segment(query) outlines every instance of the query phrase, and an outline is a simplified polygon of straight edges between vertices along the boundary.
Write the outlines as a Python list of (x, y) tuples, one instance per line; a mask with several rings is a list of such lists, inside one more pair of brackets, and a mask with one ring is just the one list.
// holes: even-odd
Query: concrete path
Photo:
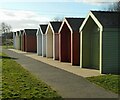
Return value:
[(57, 60), (53, 60), (52, 58), (48, 58), (40, 56), (39, 57), (36, 53), (32, 53), (24, 52), (19, 50), (13, 49), (8, 49), (10, 50), (20, 54), (24, 54), (24, 55), (32, 58), (45, 63), (57, 68), (64, 70), (79, 76), (86, 77), (97, 76), (102, 75), (104, 74), (100, 74), (99, 70), (92, 69), (80, 68), (80, 66), (72, 66), (71, 63), (61, 62)]
[(13, 51), (7, 50), (3, 50), (3, 52), (4, 52), (11, 57), (16, 58), (15, 60), (19, 63), (26, 69), (30, 71), (31, 73), (35, 75), (42, 80), (52, 87), (55, 90), (64, 98), (118, 98), (118, 95), (104, 89), (96, 85), (91, 83), (84, 78), (80, 76), (70, 73), (60, 69), (56, 68), (52, 66), (36, 60), (26, 56), (25, 55), (20, 53), (20, 54)]

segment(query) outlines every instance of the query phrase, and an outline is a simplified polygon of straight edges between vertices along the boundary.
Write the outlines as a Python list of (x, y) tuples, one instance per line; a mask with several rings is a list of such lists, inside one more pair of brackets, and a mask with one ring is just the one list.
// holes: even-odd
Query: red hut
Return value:
[(37, 29), (24, 29), (24, 33), (23, 31), (24, 36), (23, 34), (24, 39), (23, 43), (25, 43), (24, 46), (24, 50), (27, 52), (36, 52), (37, 50), (37, 42), (36, 35)]
[(80, 65), (80, 42), (79, 29), (84, 19), (85, 18), (65, 18), (63, 21), (61, 26), (59, 30), (59, 60), (62, 62), (69, 62), (73, 64), (71, 65)]

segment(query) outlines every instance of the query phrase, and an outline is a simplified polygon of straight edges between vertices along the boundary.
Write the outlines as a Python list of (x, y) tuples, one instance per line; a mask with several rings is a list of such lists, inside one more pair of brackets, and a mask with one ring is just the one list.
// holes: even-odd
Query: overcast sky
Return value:
[(67, 17), (86, 17), (89, 11), (92, 10), (106, 10), (108, 6), (114, 2), (116, 2), (119, 0), (18, 0), (0, 0), (0, 23), (3, 22), (4, 22), (11, 25), (13, 31), (18, 31), (27, 28), (38, 28), (39, 24), (46, 23), (52, 20), (56, 17), (62, 18)]

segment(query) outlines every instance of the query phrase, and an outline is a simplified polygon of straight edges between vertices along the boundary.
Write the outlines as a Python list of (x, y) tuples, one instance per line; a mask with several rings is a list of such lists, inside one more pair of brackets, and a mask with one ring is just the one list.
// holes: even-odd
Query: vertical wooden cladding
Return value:
[(59, 55), (60, 61), (65, 62), (69, 62), (73, 65), (80, 65), (80, 56), (79, 58), (80, 54), (80, 39), (79, 28), (81, 25), (84, 19), (85, 18), (65, 18), (60, 28), (59, 33), (60, 33), (59, 36), (60, 34), (59, 41), (60, 42), (59, 45), (60, 43), (59, 50), (60, 50)]
[(21, 50), (24, 51), (25, 51), (25, 32), (23, 30), (22, 39), (22, 46)]
[(21, 50), (21, 32), (19, 30), (19, 50)]
[(53, 32), (51, 27), (50, 26), (49, 24), (46, 31), (46, 57), (51, 58), (53, 57)]
[(36, 35), (37, 29), (25, 29), (24, 32), (25, 32), (24, 37), (23, 41), (24, 40), (23, 44), (24, 43), (25, 43), (24, 46), (24, 50), (27, 52), (36, 52), (37, 50), (37, 42)]
[(55, 60), (59, 60), (59, 33), (58, 32), (61, 25), (63, 23), (59, 21), (53, 21), (55, 22), (51, 22), (51, 26), (53, 30), (53, 59)]
[(25, 44), (26, 42), (25, 47), (26, 45), (25, 50), (27, 52), (36, 52), (37, 47), (36, 49), (37, 45), (36, 47), (37, 42), (36, 37), (32, 36), (26, 36), (26, 40)]
[(56, 46), (52, 48), (54, 48), (54, 52), (52, 53), (55, 53), (53, 57), (54, 57), (54, 60), (59, 60), (59, 34), (57, 32), (55, 35), (54, 42), (54, 46)]
[[(80, 36), (79, 32), (74, 32), (74, 34), (72, 34), (72, 40), (73, 38), (72, 45), (73, 43), (72, 48), (72, 54), (73, 52), (72, 57), (72, 64), (75, 65), (80, 65)], [(78, 46), (78, 44), (79, 44), (79, 45)]]
[(46, 57), (51, 57), (55, 60), (58, 60), (59, 58), (59, 36), (58, 32), (62, 22), (58, 21), (53, 21), (49, 23), (46, 31)]
[[(41, 52), (42, 52), (42, 55), (43, 57), (46, 57), (46, 36), (45, 34), (48, 24), (42, 24), (40, 25), (40, 33), (41, 33), (42, 37), (40, 36), (42, 40), (42, 43), (40, 43), (40, 45), (42, 45)], [(39, 47), (41, 47), (41, 46), (39, 46), (39, 42), (38, 42), (38, 46), (39, 46), (38, 49), (39, 49)], [(39, 33), (37, 37), (39, 37)], [(40, 39), (40, 38), (37, 38)], [(39, 51), (39, 50), (38, 50)]]
[(60, 56), (59, 60), (62, 62), (71, 62), (71, 33), (66, 23), (62, 26), (64, 27), (61, 29), (59, 36), (60, 35), (59, 37), (60, 41), (59, 40), (60, 45), (59, 48), (60, 52), (59, 50), (60, 53), (59, 58)]
[(19, 42), (20, 44), (19, 35), (19, 31), (17, 31), (16, 34), (16, 49), (20, 50), (19, 49)]
[(23, 36), (22, 38), (23, 34), (23, 30), (20, 30), (20, 50), (22, 50), (22, 40)]
[(37, 54), (38, 56), (42, 56), (42, 34), (40, 29), (39, 27), (36, 34), (37, 40)]
[(16, 47), (16, 32), (13, 32), (13, 43), (15, 49)]

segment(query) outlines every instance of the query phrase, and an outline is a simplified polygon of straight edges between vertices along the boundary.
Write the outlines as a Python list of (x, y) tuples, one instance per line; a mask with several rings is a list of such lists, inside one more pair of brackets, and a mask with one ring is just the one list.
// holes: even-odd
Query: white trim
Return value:
[(73, 32), (73, 31), (67, 20), (65, 18), (65, 21), (67, 25), (71, 32), (72, 34)]
[(82, 68), (82, 48), (83, 50), (82, 45), (82, 41), (83, 35), (81, 34), (83, 34), (81, 30), (80, 35), (80, 68)]
[(89, 13), (82, 23), (79, 29), (80, 33), (81, 32), (88, 19), (90, 15), (90, 11)]
[(42, 28), (41, 30), (41, 26), (39, 29), (42, 36), (43, 33)]
[(102, 25), (94, 15), (92, 12), (90, 14), (92, 18), (99, 27), (102, 31), (103, 30), (103, 26)]
[(50, 21), (49, 23), (46, 30), (45, 34), (47, 34), (49, 29), (50, 27), (53, 33), (54, 33), (53, 27), (52, 26)]
[(52, 26), (50, 22), (51, 31), (52, 29), (53, 34), (56, 32), (54, 31)]
[(47, 29), (46, 27), (45, 33), (43, 33), (41, 26), (44, 25), (46, 25), (48, 28), (48, 24), (41, 24), (39, 28), (42, 35), (45, 34)]
[(79, 31), (82, 31), (84, 26), (85, 26), (86, 23), (89, 17), (91, 17), (95, 22), (98, 26), (98, 28), (99, 26), (101, 30), (103, 30), (103, 26), (102, 25), (94, 15), (91, 11), (90, 11), (85, 19), (82, 24), (80, 28), (79, 27)]
[(100, 57), (99, 62), (100, 60), (99, 64), (100, 72), (102, 75), (102, 32), (104, 32), (100, 30)]
[(42, 56), (42, 34), (41, 33), (42, 31), (40, 26), (37, 30), (36, 34), (37, 42), (37, 54), (38, 56)]
[(103, 32), (102, 34), (103, 30), (103, 26), (102, 25), (94, 15), (91, 11), (89, 13), (83, 22), (80, 28), (79, 27), (80, 37), (81, 35), (80, 43), (81, 41), (80, 46), (81, 49), (80, 54), (80, 68), (82, 68), (82, 48), (83, 50), (82, 45), (82, 40), (83, 36), (82, 38), (82, 32), (83, 28), (86, 24), (86, 22), (87, 22), (89, 17), (91, 17), (93, 20), (97, 25), (100, 29), (100, 34), (99, 32), (100, 36), (99, 39), (100, 39), (99, 43), (100, 41), (100, 45), (99, 58), (99, 69), (101, 74), (102, 72), (102, 36)]
[(65, 17), (64, 20), (63, 20), (58, 32), (59, 34), (61, 30), (64, 24)]
[(58, 33), (60, 33), (63, 27), (64, 23), (66, 23), (68, 27), (72, 34), (73, 32), (73, 31), (66, 18), (65, 17), (61, 25)]
[(26, 36), (26, 34), (25, 29), (23, 32), (23, 37), (25, 33)]
[(55, 34), (53, 34), (53, 60), (55, 60)]
[(45, 36), (47, 34), (49, 26), (49, 23), (46, 29)]
[(36, 34), (37, 37), (39, 34), (40, 28), (38, 28)]
[[(51, 41), (50, 38), (48, 38), (48, 36), (51, 36), (50, 34), (52, 34), (52, 42), (53, 42), (53, 35), (54, 35), (54, 32), (52, 27), (51, 24), (49, 23), (48, 27), (48, 26), (45, 34), (46, 35), (46, 57), (50, 58), (49, 57), (52, 57), (53, 58), (53, 43), (51, 44), (51, 47), (50, 47), (49, 41), (51, 43)], [(52, 48), (52, 51), (51, 51), (51, 48)], [(52, 55), (51, 55), (51, 52), (52, 52)], [(50, 49), (50, 50), (47, 50)], [(49, 47), (50, 47), (50, 48)]]

